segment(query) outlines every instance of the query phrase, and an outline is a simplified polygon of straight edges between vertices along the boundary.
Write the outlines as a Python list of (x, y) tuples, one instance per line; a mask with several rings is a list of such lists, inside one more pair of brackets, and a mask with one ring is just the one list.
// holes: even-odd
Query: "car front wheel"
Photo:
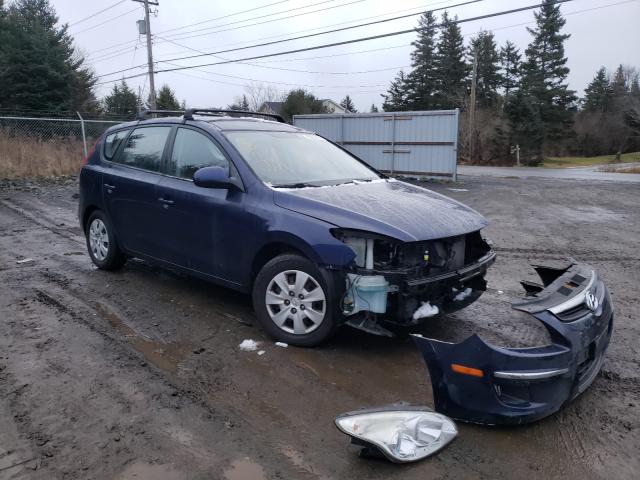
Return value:
[(277, 257), (268, 262), (259, 273), (254, 284), (253, 293), (253, 302), (257, 317), (264, 329), (276, 340), (299, 346), (314, 346), (324, 341), (334, 333), (336, 326), (335, 297), (332, 278), (328, 273), (320, 270), (314, 263), (299, 255), (285, 254)]

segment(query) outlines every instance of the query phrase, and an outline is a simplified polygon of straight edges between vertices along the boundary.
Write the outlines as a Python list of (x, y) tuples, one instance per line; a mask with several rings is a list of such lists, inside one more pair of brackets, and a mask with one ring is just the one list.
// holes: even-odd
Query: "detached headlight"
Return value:
[(457, 434), (457, 429), (453, 421), (447, 417), (422, 407), (390, 407), (384, 409), (366, 410), (342, 414), (335, 419), (335, 423), (339, 430), (352, 437), (352, 442), (367, 447), (375, 447), (390, 460), (397, 463), (411, 462), (422, 459), (438, 451), (448, 444)]

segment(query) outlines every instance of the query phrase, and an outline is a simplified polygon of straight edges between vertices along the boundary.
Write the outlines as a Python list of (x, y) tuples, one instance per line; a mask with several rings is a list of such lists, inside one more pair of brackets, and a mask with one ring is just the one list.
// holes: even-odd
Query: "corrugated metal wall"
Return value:
[(294, 125), (317, 133), (341, 145), (379, 170), (399, 174), (429, 176), (442, 176), (456, 178), (459, 111), (454, 110), (356, 114), (334, 114), (300, 115), (294, 116)]

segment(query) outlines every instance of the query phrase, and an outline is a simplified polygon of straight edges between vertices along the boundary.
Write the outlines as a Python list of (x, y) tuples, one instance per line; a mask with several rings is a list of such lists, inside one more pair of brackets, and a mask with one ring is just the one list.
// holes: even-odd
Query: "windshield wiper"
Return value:
[(314, 185), (309, 183), (299, 182), (295, 183), (283, 184), (272, 185), (273, 188), (297, 188), (314, 187), (318, 187), (318, 185)]

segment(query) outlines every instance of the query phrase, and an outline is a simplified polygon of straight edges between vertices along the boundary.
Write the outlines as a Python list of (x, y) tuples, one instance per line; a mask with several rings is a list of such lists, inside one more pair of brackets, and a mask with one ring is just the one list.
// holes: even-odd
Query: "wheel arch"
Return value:
[(95, 211), (103, 211), (96, 205), (91, 204), (91, 205), (86, 206), (82, 214), (82, 225), (81, 225), (84, 233), (86, 234), (87, 228), (87, 224), (90, 217)]
[(252, 289), (257, 275), (260, 271), (269, 261), (278, 256), (284, 254), (296, 254), (308, 259), (314, 261), (297, 246), (281, 240), (274, 240), (262, 246), (254, 256), (251, 266), (249, 282), (249, 289)]

